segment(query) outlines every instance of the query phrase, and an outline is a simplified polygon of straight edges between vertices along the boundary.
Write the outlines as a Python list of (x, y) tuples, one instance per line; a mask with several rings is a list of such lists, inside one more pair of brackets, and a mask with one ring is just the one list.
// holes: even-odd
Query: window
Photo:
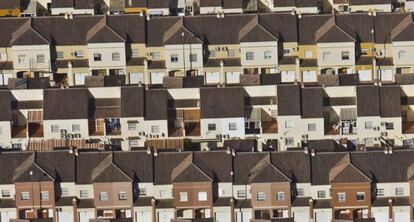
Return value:
[(40, 195), (41, 193), (41, 200), (44, 201), (48, 201), (49, 199), (49, 192), (47, 191), (41, 191)]
[(385, 123), (386, 129), (387, 130), (393, 130), (394, 128), (394, 123), (392, 122), (387, 122)]
[(289, 137), (285, 138), (285, 145), (288, 146), (293, 146), (294, 144), (294, 138), (292, 137)]
[(385, 195), (384, 189), (382, 188), (378, 189), (377, 190), (377, 196), (379, 196), (380, 197)]
[(364, 140), (365, 146), (371, 147), (375, 145), (374, 144), (375, 139), (373, 138), (365, 138)]
[(0, 61), (7, 61), (7, 54), (5, 53), (0, 53)]
[(128, 122), (128, 130), (133, 131), (131, 130), (136, 130), (137, 128), (137, 122)]
[(30, 200), (30, 193), (28, 192), (21, 192), (21, 200)]
[(178, 61), (178, 54), (171, 54), (170, 61), (171, 59), (171, 63), (177, 63)]
[(152, 59), (155, 60), (160, 60), (160, 56), (161, 58), (160, 53), (161, 52), (152, 52)]
[(147, 196), (147, 189), (145, 188), (140, 188), (139, 191), (139, 196), (142, 197), (143, 197)]
[(403, 59), (406, 58), (406, 51), (404, 50), (400, 50), (398, 53), (398, 57), (399, 59)]
[(0, 128), (0, 135), (3, 134), (3, 129), (1, 125)]
[(51, 125), (51, 132), (54, 133), (59, 133), (59, 125)]
[(179, 194), (179, 198), (180, 202), (184, 202), (188, 201), (188, 193), (186, 192), (180, 192)]
[(152, 125), (151, 128), (151, 132), (154, 133), (159, 133), (160, 132), (160, 128), (159, 125)]
[(135, 58), (139, 57), (139, 50), (137, 49), (132, 49), (131, 57)]
[(306, 50), (304, 54), (305, 58), (312, 58), (313, 57), (313, 53), (312, 50)]
[(365, 129), (372, 129), (373, 127), (373, 122), (371, 121), (367, 122), (365, 122)]
[(361, 55), (368, 55), (368, 53), (369, 49), (365, 48), (362, 48), (361, 51)]
[(252, 52), (246, 52), (246, 60), (254, 60), (254, 53)]
[(207, 192), (203, 192), (205, 191), (201, 192), (198, 192), (198, 201), (207, 201)]
[(397, 187), (395, 190), (395, 195), (398, 196), (403, 196), (404, 194), (404, 188), (402, 187)]
[(267, 60), (272, 59), (272, 52), (270, 51), (265, 51), (264, 54), (264, 59)]
[(266, 200), (266, 194), (263, 192), (258, 192), (256, 196), (257, 200), (258, 201), (262, 201)]
[(109, 197), (107, 192), (100, 192), (99, 197), (100, 201), (108, 201)]
[(80, 132), (80, 124), (72, 124), (72, 131), (75, 132)]
[(189, 55), (189, 58), (190, 62), (197, 62), (197, 54), (193, 54), (193, 53)]
[(297, 188), (297, 196), (304, 196), (304, 189), (302, 188)]
[(160, 198), (170, 198), (171, 196), (170, 192), (167, 190), (161, 190), (160, 193)]
[(45, 61), (45, 55), (41, 54), (40, 54), (38, 55), (37, 56), (37, 63), (44, 63)]
[(284, 201), (285, 199), (285, 193), (280, 191), (278, 193), (277, 191), (276, 200), (279, 201)]
[(288, 55), (292, 52), (291, 51), (290, 49), (283, 49), (283, 55)]
[(93, 56), (94, 61), (102, 61), (102, 55), (99, 53), (95, 53)]
[(69, 188), (63, 187), (61, 189), (61, 195), (64, 196), (69, 196)]
[(364, 201), (365, 199), (365, 192), (357, 192), (356, 196), (356, 200), (359, 201)]
[(224, 188), (219, 188), (218, 191), (218, 196), (225, 196), (226, 192)]
[(80, 198), (88, 198), (89, 196), (88, 191), (86, 190), (80, 190)]
[(214, 50), (209, 50), (209, 57), (215, 57), (216, 55), (216, 51)]
[(21, 64), (25, 63), (26, 59), (26, 55), (18, 55), (18, 63)]
[(3, 190), (1, 191), (2, 197), (3, 198), (11, 198), (11, 194), (9, 190)]
[(136, 138), (129, 138), (129, 147), (138, 147), (139, 145), (139, 140)]
[(234, 131), (237, 130), (237, 123), (229, 123), (229, 129), (230, 131)]
[(316, 123), (309, 123), (308, 126), (308, 130), (309, 132), (313, 132), (316, 131)]
[(127, 196), (126, 192), (122, 191), (123, 192), (119, 192), (118, 195), (118, 199), (121, 200), (127, 200)]
[(247, 198), (247, 195), (246, 190), (238, 190), (237, 193), (237, 197), (240, 198)]
[(13, 143), (12, 146), (13, 149), (21, 149), (22, 148), (22, 144), (20, 143)]
[(343, 51), (341, 54), (342, 60), (349, 60), (350, 59), (350, 55), (349, 51)]
[(84, 56), (84, 55), (83, 51), (75, 51), (74, 55), (75, 55), (76, 58), (83, 58)]
[(227, 54), (228, 54), (228, 57), (235, 57), (236, 55), (235, 50), (234, 49), (230, 49)]
[(337, 194), (337, 201), (340, 202), (345, 202), (346, 200), (346, 193), (342, 192), (341, 192)]
[(112, 61), (120, 61), (120, 53), (116, 52), (112, 53)]
[(294, 125), (293, 121), (285, 121), (285, 128), (293, 128), (294, 126)]
[(323, 59), (322, 57), (323, 61), (327, 61), (329, 58), (331, 54), (330, 52), (323, 52)]
[(64, 53), (60, 51), (59, 50), (56, 54), (57, 59), (63, 59), (64, 57)]
[(320, 198), (326, 198), (326, 191), (317, 191), (317, 197)]
[(216, 131), (216, 124), (208, 124), (208, 131)]

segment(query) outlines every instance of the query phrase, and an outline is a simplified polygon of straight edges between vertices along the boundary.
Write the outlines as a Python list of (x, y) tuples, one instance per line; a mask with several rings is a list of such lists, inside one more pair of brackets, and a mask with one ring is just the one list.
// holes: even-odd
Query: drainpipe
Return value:
[(155, 198), (153, 198), (151, 199), (152, 213), (152, 222), (156, 222), (157, 221), (156, 218), (156, 207), (155, 209), (156, 205), (156, 201)]
[(389, 207), (388, 208), (388, 212), (389, 222), (393, 222), (393, 201), (390, 197), (390, 199), (388, 199), (388, 203)]
[(311, 197), (309, 200), (309, 221), (312, 222), (314, 221), (314, 216), (313, 218), (314, 213), (313, 206), (313, 200)]
[(230, 215), (230, 220), (231, 222), (235, 222), (234, 213), (235, 215), (234, 207), (235, 207), (234, 205), (235, 203), (234, 200), (233, 196), (230, 200), (230, 208), (231, 206)]
[(222, 60), (220, 60), (220, 76), (219, 83), (222, 84), (225, 82), (225, 78), (224, 67), (224, 61)]
[(296, 69), (295, 82), (300, 81), (302, 83), (303, 83), (303, 79), (301, 74), (300, 71), (300, 60), (298, 57), (295, 59)]
[(150, 82), (150, 77), (148, 71), (148, 60), (146, 59), (144, 59), (144, 80), (143, 84), (148, 85)]
[(77, 204), (77, 199), (75, 197), (72, 199), (73, 211), (73, 221), (76, 222), (78, 221)]

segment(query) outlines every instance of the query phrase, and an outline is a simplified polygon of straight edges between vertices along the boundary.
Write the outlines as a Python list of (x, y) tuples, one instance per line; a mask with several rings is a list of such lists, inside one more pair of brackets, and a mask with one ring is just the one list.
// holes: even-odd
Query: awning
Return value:
[(340, 116), (341, 120), (356, 120), (357, 118), (357, 113), (356, 108), (341, 108), (340, 111)]
[(43, 111), (37, 110), (39, 111), (28, 111), (27, 122), (28, 123), (39, 123), (39, 124), (43, 122)]

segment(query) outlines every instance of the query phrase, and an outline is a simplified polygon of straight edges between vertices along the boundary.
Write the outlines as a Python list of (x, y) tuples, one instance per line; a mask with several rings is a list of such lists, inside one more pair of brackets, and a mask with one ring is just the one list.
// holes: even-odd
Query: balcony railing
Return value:
[(200, 218), (198, 219), (171, 219), (171, 222), (214, 222), (213, 218)]
[(294, 218), (273, 218), (271, 219), (251, 219), (251, 222), (294, 222)]
[(375, 222), (375, 218), (356, 218), (354, 219), (332, 219), (332, 222)]
[(41, 218), (39, 219), (10, 219), (10, 222), (53, 222), (53, 218)]

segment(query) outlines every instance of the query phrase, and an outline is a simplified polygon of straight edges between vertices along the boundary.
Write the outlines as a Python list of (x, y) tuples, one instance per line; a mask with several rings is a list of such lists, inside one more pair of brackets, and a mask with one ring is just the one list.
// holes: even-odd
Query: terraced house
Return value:
[(367, 152), (307, 152), (303, 151), (253, 153), (249, 152), (216, 151), (204, 152), (160, 152), (144, 151), (122, 152), (79, 152), (72, 150), (63, 150), (48, 152), (1, 152), (0, 157), (1, 171), (0, 190), (0, 217), (2, 221), (146, 221), (168, 222), (173, 221), (316, 221), (320, 222), (333, 221), (392, 221), (408, 222), (413, 219), (412, 212), (413, 205), (412, 192), (413, 152), (409, 150), (395, 150), (389, 153), (375, 151)]

